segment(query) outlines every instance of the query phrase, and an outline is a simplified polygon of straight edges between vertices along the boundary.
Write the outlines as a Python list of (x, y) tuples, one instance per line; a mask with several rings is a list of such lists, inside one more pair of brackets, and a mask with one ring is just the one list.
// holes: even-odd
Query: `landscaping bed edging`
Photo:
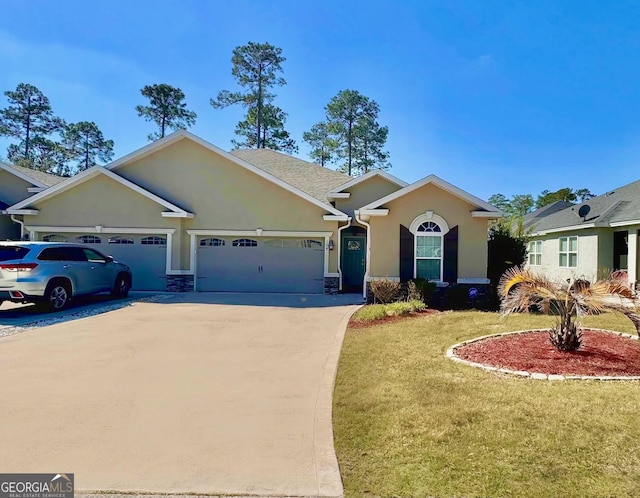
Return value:
[[(537, 372), (519, 371), (503, 368), (495, 367), (471, 361), (458, 357), (454, 351), (458, 348), (479, 341), (491, 338), (510, 335), (537, 332), (549, 332), (549, 329), (532, 329), (492, 334), (475, 338), (455, 344), (446, 350), (446, 356), (454, 361), (490, 372), (500, 373), (537, 380), (547, 380), (551, 381), (560, 380), (600, 380), (604, 381), (617, 380), (640, 380), (640, 376), (600, 376), (547, 374)], [(640, 340), (638, 336), (625, 333), (602, 329), (593, 328), (589, 327), (588, 329), (597, 332), (602, 332), (629, 338), (633, 340)]]

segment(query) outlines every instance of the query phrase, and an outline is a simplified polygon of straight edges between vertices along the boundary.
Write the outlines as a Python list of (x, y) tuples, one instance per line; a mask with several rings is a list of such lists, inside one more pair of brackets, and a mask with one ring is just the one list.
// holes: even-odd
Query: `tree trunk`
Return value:
[(348, 127), (347, 143), (348, 151), (348, 175), (351, 176), (352, 172), (352, 122), (349, 122)]
[(161, 123), (161, 137), (159, 138), (164, 138), (165, 135), (166, 117), (167, 116), (163, 115)]
[(262, 72), (262, 66), (261, 64), (258, 73), (258, 91), (257, 114), (257, 149), (261, 148), (261, 129), (262, 115), (263, 97), (262, 80), (261, 76)]
[[(30, 136), (31, 120), (31, 111), (29, 110), (27, 114), (26, 129), (25, 145), (25, 149), (24, 158), (29, 159)], [(27, 104), (27, 108), (30, 109), (31, 101), (30, 97), (28, 97)]]

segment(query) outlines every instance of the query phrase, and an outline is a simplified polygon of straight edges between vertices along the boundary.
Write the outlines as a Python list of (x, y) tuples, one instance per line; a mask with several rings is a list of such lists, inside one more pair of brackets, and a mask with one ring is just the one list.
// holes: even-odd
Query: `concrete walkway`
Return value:
[(109, 491), (148, 494), (187, 493), (284, 496), (341, 496), (342, 487), (333, 446), (331, 418), (331, 398), (339, 351), (348, 318), (357, 307), (358, 296), (286, 296), (280, 295), (182, 294), (160, 303), (140, 303), (98, 316), (42, 328), (0, 339), (0, 443), (0, 469), (4, 472), (73, 472), (78, 492)]

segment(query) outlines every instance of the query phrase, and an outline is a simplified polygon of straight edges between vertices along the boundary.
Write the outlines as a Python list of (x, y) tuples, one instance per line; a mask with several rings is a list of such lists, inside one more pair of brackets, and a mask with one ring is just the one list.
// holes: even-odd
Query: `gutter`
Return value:
[[(23, 220), (19, 220), (16, 218), (14, 217), (17, 216), (13, 214), (12, 213), (10, 217), (12, 221), (20, 225), (21, 229), (21, 240), (23, 236), (24, 238), (25, 232), (25, 227), (24, 222)], [(6, 214), (6, 211), (3, 211), (3, 214)]]
[[(371, 233), (370, 224), (367, 222), (370, 221), (370, 215), (366, 214), (361, 215), (360, 211), (358, 209), (354, 212), (357, 222), (367, 227), (367, 237), (366, 258), (366, 262), (364, 279), (363, 284), (363, 297), (366, 303), (367, 297), (367, 283), (370, 273), (370, 260), (371, 238)], [(363, 221), (365, 217), (367, 221)]]

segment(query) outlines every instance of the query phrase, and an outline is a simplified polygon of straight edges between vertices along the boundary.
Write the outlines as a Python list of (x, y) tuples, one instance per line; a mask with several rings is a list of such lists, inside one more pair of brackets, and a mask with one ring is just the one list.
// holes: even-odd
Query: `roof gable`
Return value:
[(382, 178), (401, 188), (408, 186), (408, 184), (402, 180), (382, 170), (373, 170), (363, 175), (353, 178), (346, 182), (331, 190), (328, 194), (329, 198), (334, 193), (340, 193), (361, 183), (377, 177)]
[(487, 212), (495, 213), (497, 218), (503, 215), (497, 208), (475, 196), (443, 180), (435, 175), (430, 175), (426, 177), (367, 205), (362, 207), (361, 210), (370, 210), (377, 209), (384, 205), (427, 185), (432, 184), (454, 195)]
[(99, 175), (104, 175), (148, 198), (154, 201), (169, 210), (168, 216), (187, 217), (192, 217), (193, 215), (162, 198), (148, 191), (118, 175), (100, 166), (95, 166), (41, 192), (18, 203), (8, 208), (7, 212), (11, 214), (22, 214), (19, 212), (37, 203), (58, 195), (83, 183)]
[(326, 203), (295, 186), (281, 179), (269, 172), (208, 142), (201, 138), (185, 130), (179, 130), (139, 149), (105, 166), (107, 170), (113, 171), (124, 165), (135, 161), (160, 150), (180, 140), (189, 140), (228, 160), (238, 166), (250, 171), (255, 174), (267, 180), (319, 207), (337, 216), (345, 216), (345, 214)]

